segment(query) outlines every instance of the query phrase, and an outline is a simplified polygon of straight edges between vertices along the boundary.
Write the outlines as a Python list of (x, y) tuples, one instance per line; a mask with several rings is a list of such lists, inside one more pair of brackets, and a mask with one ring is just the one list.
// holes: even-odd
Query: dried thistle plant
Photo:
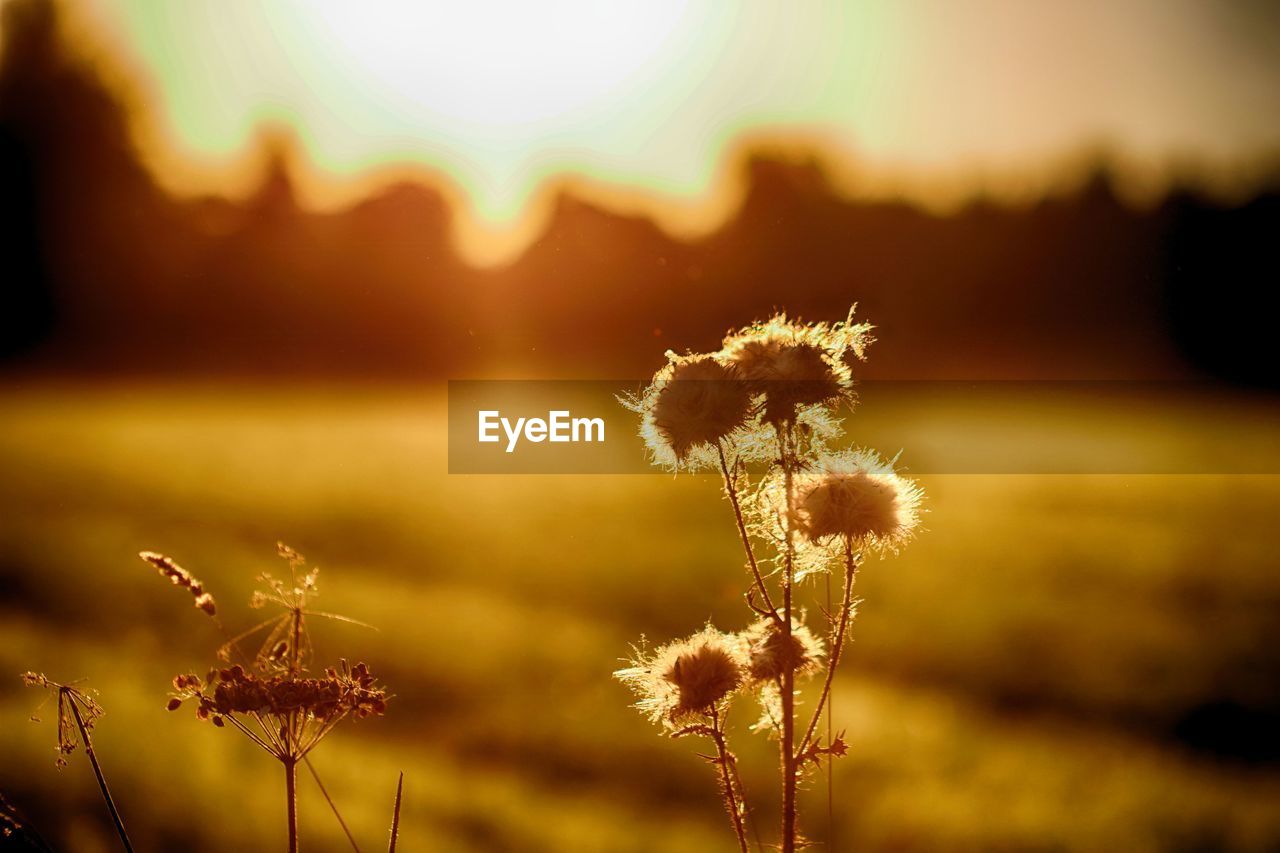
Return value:
[[(67, 756), (82, 746), (90, 764), (118, 835), (125, 850), (132, 853), (132, 846), (92, 744), (91, 732), (96, 722), (105, 712), (92, 694), (73, 685), (56, 682), (43, 674), (28, 671), (20, 676), (25, 686), (46, 690), (48, 694), (41, 705), (56, 697), (57, 723), (56, 765), (60, 770), (67, 765)], [(31, 716), (32, 722), (39, 722), (38, 709)]]
[(651, 652), (636, 647), (629, 667), (616, 672), (615, 676), (638, 696), (635, 706), (652, 721), (663, 726), (673, 738), (701, 736), (711, 739), (717, 753), (702, 756), (718, 767), (720, 789), (742, 853), (748, 849), (744, 825), (746, 813), (734, 757), (727, 747), (724, 729), (730, 702), (750, 676), (750, 661), (739, 638), (723, 633), (708, 625), (700, 632), (688, 638), (670, 643)]
[[(285, 775), (289, 853), (298, 850), (296, 776), (297, 767), (342, 720), (384, 715), (388, 696), (363, 662), (352, 665), (344, 660), (314, 676), (309, 671), (312, 646), (307, 618), (314, 615), (363, 625), (346, 617), (309, 610), (307, 602), (317, 594), (318, 569), (305, 570), (305, 557), (280, 542), (276, 550), (289, 567), (288, 581), (264, 573), (260, 578), (266, 588), (254, 593), (249, 605), (255, 609), (275, 605), (283, 611), (228, 640), (217, 651), (218, 658), (230, 666), (212, 668), (204, 678), (192, 673), (176, 675), (167, 708), (172, 712), (193, 701), (197, 718), (224, 729), (228, 724), (282, 764)], [(180, 586), (191, 589), (198, 601), (204, 589), (171, 559), (148, 551), (139, 555)], [(240, 654), (241, 642), (259, 636), (256, 654), (240, 663), (231, 661)], [(320, 786), (354, 848), (358, 848), (324, 788)]]
[[(781, 850), (790, 853), (804, 844), (798, 826), (796, 791), (802, 775), (826, 761), (831, 787), (830, 761), (847, 753), (847, 744), (831, 728), (831, 687), (857, 604), (851, 591), (865, 553), (896, 553), (918, 530), (922, 491), (872, 451), (834, 451), (841, 434), (839, 415), (856, 404), (855, 371), (873, 340), (870, 325), (853, 321), (853, 310), (843, 322), (805, 324), (780, 314), (727, 335), (717, 353), (678, 355), (668, 351), (668, 362), (641, 393), (620, 401), (641, 416), (640, 432), (655, 464), (675, 470), (718, 469), (746, 560), (749, 584), (744, 596), (754, 621), (736, 636), (710, 629), (649, 653), (638, 649), (627, 667), (614, 674), (639, 696), (636, 708), (677, 735), (704, 734), (717, 745), (714, 761), (723, 768), (721, 786), (741, 849), (747, 849), (742, 817), (749, 813), (734, 759), (727, 747), (724, 718), (732, 699), (746, 692), (756, 695), (763, 714), (753, 729), (778, 737), (782, 801)], [(801, 581), (825, 575), (827, 628), (825, 644), (805, 625), (798, 598)], [(807, 723), (797, 719), (797, 681), (821, 673), (821, 687)], [(832, 601), (831, 576), (841, 572), (841, 600)], [(818, 735), (824, 713), (827, 721), (825, 739)]]

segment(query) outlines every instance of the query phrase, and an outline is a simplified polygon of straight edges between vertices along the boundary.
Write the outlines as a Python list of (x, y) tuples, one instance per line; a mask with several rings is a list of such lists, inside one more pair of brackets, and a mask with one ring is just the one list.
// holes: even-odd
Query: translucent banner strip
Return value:
[[(847, 437), (842, 446), (870, 447), (891, 458), (900, 453), (899, 466), (912, 474), (1280, 474), (1280, 398), (1192, 382), (1054, 381), (889, 381), (860, 383), (856, 405), (838, 409)], [(653, 465), (639, 432), (640, 415), (624, 407), (619, 398), (638, 393), (646, 383), (640, 380), (465, 380), (448, 382), (448, 461), (451, 474), (619, 474), (666, 473)]]

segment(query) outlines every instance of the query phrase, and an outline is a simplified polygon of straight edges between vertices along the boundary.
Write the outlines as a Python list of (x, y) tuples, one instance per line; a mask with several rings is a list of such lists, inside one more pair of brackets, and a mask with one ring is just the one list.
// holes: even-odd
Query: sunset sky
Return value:
[(266, 126), (299, 142), (298, 184), (305, 201), (322, 206), (346, 202), (414, 169), (434, 175), (461, 207), (460, 239), (475, 257), (518, 243), (549, 187), (568, 181), (618, 208), (644, 209), (673, 231), (699, 232), (717, 223), (734, 204), (731, 154), (752, 138), (821, 151), (838, 187), (868, 195), (903, 194), (944, 206), (979, 189), (1002, 197), (1028, 197), (1060, 184), (1072, 164), (1103, 151), (1120, 166), (1135, 193), (1161, 189), (1172, 174), (1189, 170), (1225, 189), (1248, 183), (1260, 163), (1280, 148), (1280, 14), (1262, 0), (1089, 0), (1037, 4), (1014, 0), (756, 3), (677, 0), (434, 3), (417, 0), (196, 0), (81, 0), (67, 3), (77, 39), (112, 66), (109, 74), (136, 98), (135, 134), (160, 180), (177, 192), (247, 191), (256, 175), (244, 166)]

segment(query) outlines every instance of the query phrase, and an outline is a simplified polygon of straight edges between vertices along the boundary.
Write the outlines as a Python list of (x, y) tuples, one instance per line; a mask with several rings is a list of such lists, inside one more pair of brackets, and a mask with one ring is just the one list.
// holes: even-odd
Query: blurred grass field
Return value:
[[(172, 675), (206, 669), (220, 640), (206, 619), (135, 556), (143, 548), (169, 553), (207, 583), (232, 631), (252, 623), (246, 603), (257, 572), (278, 570), (273, 543), (284, 539), (320, 566), (321, 607), (378, 625), (377, 633), (344, 624), (316, 624), (318, 659), (366, 659), (395, 695), (386, 717), (342, 726), (313, 758), (364, 850), (384, 845), (397, 772), (406, 771), (402, 850), (704, 851), (733, 848), (709, 770), (685, 743), (667, 741), (627, 706), (630, 697), (609, 675), (641, 633), (657, 641), (695, 630), (709, 617), (726, 629), (743, 624), (741, 557), (714, 480), (671, 476), (448, 476), (442, 389), (359, 390), (13, 384), (0, 397), (0, 787), (58, 848), (78, 851), (113, 850), (106, 816), (82, 757), (55, 771), (52, 708), (39, 725), (26, 722), (41, 697), (21, 687), (17, 675), (30, 668), (63, 680), (87, 677), (107, 711), (94, 740), (138, 849), (276, 849), (284, 840), (280, 768), (239, 736), (163, 709)], [(836, 766), (839, 849), (1268, 850), (1280, 849), (1280, 775), (1273, 724), (1280, 716), (1280, 580), (1275, 551), (1280, 477), (1236, 475), (922, 476), (928, 495), (927, 531), (899, 557), (868, 563), (857, 584), (863, 602), (835, 700), (836, 728), (847, 729), (852, 754)], [(774, 745), (746, 732), (755, 708), (735, 710), (736, 746), (766, 837), (774, 830)], [(339, 828), (306, 774), (301, 779), (303, 848), (347, 850)], [(1203, 445), (1214, 437), (1190, 402), (1185, 417), (1148, 423), (1154, 446), (1186, 429)], [(827, 838), (825, 792), (811, 785), (803, 824), (815, 839)], [(1239, 417), (1260, 447), (1274, 442), (1271, 422), (1240, 402)]]

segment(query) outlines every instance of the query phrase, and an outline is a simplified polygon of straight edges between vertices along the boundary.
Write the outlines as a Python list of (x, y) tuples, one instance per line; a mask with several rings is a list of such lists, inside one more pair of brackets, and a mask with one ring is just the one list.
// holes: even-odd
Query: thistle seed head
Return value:
[(852, 323), (852, 308), (845, 322), (804, 324), (779, 314), (731, 334), (725, 338), (720, 358), (736, 368), (738, 374), (755, 393), (763, 396), (763, 417), (767, 423), (777, 424), (794, 422), (800, 410), (810, 406), (831, 405), (853, 398), (852, 364), (862, 359), (871, 340), (869, 325)]
[(870, 547), (882, 550), (895, 550), (910, 538), (918, 525), (922, 492), (917, 484), (896, 474), (890, 466), (868, 450), (823, 456), (813, 470), (800, 473), (795, 479), (793, 500), (795, 528), (809, 541), (817, 543), (837, 538), (846, 539), (856, 548)]
[(780, 678), (788, 668), (797, 674), (807, 674), (816, 670), (824, 653), (823, 643), (798, 619), (792, 619), (792, 630), (789, 644), (780, 623), (770, 618), (762, 618), (738, 634), (747, 663), (749, 677), (754, 682), (773, 682)]
[(653, 721), (672, 727), (684, 721), (705, 716), (725, 702), (743, 683), (747, 673), (740, 642), (708, 625), (704, 630), (686, 639), (672, 642), (651, 653), (637, 652), (631, 667), (615, 672), (615, 676), (639, 696), (635, 706)]
[(746, 384), (738, 379), (734, 367), (721, 363), (709, 355), (679, 357), (669, 354), (670, 362), (656, 377), (646, 398), (648, 403), (645, 413), (661, 441), (665, 442), (678, 461), (683, 461), (692, 449), (705, 445), (713, 445), (746, 423), (751, 405), (751, 394)]

